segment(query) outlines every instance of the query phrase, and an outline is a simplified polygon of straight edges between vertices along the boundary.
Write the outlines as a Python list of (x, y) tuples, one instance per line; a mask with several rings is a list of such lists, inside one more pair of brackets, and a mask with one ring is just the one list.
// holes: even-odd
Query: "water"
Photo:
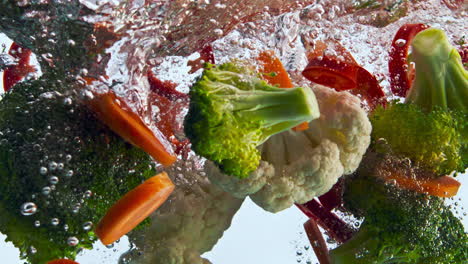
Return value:
[[(39, 31), (32, 33), (30, 28), (17, 28), (5, 23), (4, 17), (10, 16), (14, 21), (24, 19), (0, 10), (0, 29), (18, 42), (31, 48), (36, 55), (38, 66), (43, 73), (58, 68), (66, 69), (66, 75), (78, 85), (84, 86), (87, 77), (95, 80), (82, 91), (81, 98), (90, 99), (96, 93), (103, 93), (111, 89), (128, 104), (157, 135), (164, 137), (158, 130), (160, 106), (152, 100), (147, 72), (152, 71), (162, 80), (169, 80), (177, 84), (177, 90), (185, 94), (199, 72), (189, 74), (190, 68), (186, 63), (198, 57), (197, 51), (208, 44), (213, 45), (216, 61), (220, 63), (235, 58), (253, 61), (261, 50), (273, 50), (291, 74), (295, 83), (305, 85), (309, 83), (299, 74), (307, 64), (307, 52), (320, 41), (337, 42), (350, 51), (358, 63), (377, 76), (387, 95), (391, 98), (388, 79), (388, 52), (394, 34), (402, 24), (417, 22), (444, 29), (453, 43), (461, 41), (467, 31), (466, 10), (454, 7), (458, 1), (367, 1), (329, 0), (285, 1), (281, 0), (225, 1), (188, 0), (176, 1), (108, 0), (100, 1), (18, 1), (19, 6), (33, 5), (22, 15), (32, 21)], [(52, 186), (37, 190), (47, 196), (52, 195), (51, 188), (61, 188), (62, 180), (68, 183), (79, 175), (79, 171), (69, 169), (68, 164), (73, 162), (72, 156), (68, 154), (60, 160), (45, 160), (37, 172)], [(196, 176), (177, 172), (177, 184), (196, 197), (207, 190), (197, 190), (208, 187)], [(177, 136), (181, 136), (183, 118), (186, 113), (186, 103), (180, 101), (169, 105), (176, 112), (171, 120)], [(83, 197), (89, 199), (98, 195), (89, 190), (77, 194), (76, 200), (68, 210), (78, 215), (85, 205), (77, 202)], [(34, 215), (38, 206), (31, 201), (21, 206), (21, 214)], [(217, 240), (207, 240), (206, 244), (189, 253), (196, 255), (210, 250)], [(0, 60), (0, 69), (14, 63), (10, 55), (1, 55)], [(293, 247), (290, 262), (294, 261), (297, 255), (308, 261), (310, 250), (295, 254)], [(77, 238), (72, 233), (66, 243), (71, 246), (79, 246)], [(62, 103), (72, 107), (76, 100), (65, 96)], [(59, 225), (59, 218), (49, 219), (50, 223), (43, 221), (43, 225)], [(86, 232), (92, 228), (92, 222), (79, 223)], [(61, 95), (47, 92), (44, 96), (52, 99)], [(339, 52), (331, 46), (327, 52), (333, 54)], [(71, 21), (67, 28), (61, 25), (62, 21)], [(83, 45), (93, 56), (83, 53)], [(47, 7), (44, 12), (40, 7), (41, 3)], [(203, 205), (202, 209), (209, 210), (209, 205)], [(135, 235), (134, 240), (140, 240), (141, 236)], [(79, 19), (88, 23), (75, 23)], [(66, 176), (60, 178), (50, 173)], [(257, 263), (263, 263), (260, 256)], [(39, 74), (30, 77), (39, 78)]]

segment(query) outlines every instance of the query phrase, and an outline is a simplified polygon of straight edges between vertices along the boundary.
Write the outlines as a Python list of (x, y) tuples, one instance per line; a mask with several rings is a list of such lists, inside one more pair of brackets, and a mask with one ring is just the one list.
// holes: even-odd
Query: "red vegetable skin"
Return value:
[(21, 47), (17, 44), (13, 42), (9, 50), (9, 54), (17, 60), (17, 65), (12, 66), (5, 69), (4, 74), (3, 83), (4, 91), (7, 91), (13, 87), (17, 83), (20, 81), (28, 74), (37, 71), (34, 67), (29, 64), (30, 60), (31, 52), (29, 49)]
[(66, 259), (56, 259), (58, 260), (53, 260), (48, 262), (47, 264), (79, 264), (79, 263), (72, 260)]
[(304, 223), (304, 227), (312, 247), (320, 264), (331, 264), (330, 260), (329, 255), (327, 244), (326, 244), (322, 234), (319, 229), (316, 222), (313, 218), (311, 218), (306, 222)]
[(414, 78), (413, 70), (410, 69), (407, 58), (410, 45), (412, 40), (416, 34), (430, 27), (424, 24), (423, 24), (404, 24), (397, 32), (392, 42), (392, 46), (389, 53), (389, 69), (391, 90), (395, 96), (405, 97), (409, 89)]
[(156, 77), (156, 75), (150, 70), (148, 70), (147, 75), (150, 86), (150, 89), (152, 92), (164, 97), (172, 101), (179, 99), (184, 99), (188, 98), (188, 95), (184, 93), (180, 92), (176, 90), (177, 84), (170, 81), (163, 81)]
[(188, 66), (191, 66), (191, 70), (188, 72), (191, 74), (204, 67), (204, 63), (208, 63), (215, 64), (214, 52), (212, 46), (210, 45), (206, 45), (198, 52), (200, 53), (200, 57), (198, 59), (187, 62)]
[(343, 205), (343, 201), (342, 197), (343, 191), (343, 181), (340, 177), (340, 180), (326, 193), (318, 197), (320, 202), (324, 208), (325, 208), (330, 211)]
[[(330, 41), (330, 45), (320, 42), (316, 43), (315, 47), (312, 51), (308, 53), (309, 63), (302, 73), (304, 77), (313, 82), (333, 88), (338, 91), (347, 90), (354, 94), (359, 96), (366, 101), (370, 109), (374, 109), (377, 105), (386, 103), (385, 95), (378, 81), (375, 77), (362, 67), (358, 65), (350, 53), (338, 43), (334, 41)], [(337, 55), (330, 55), (332, 51)]]
[[(316, 41), (312, 50), (308, 52), (307, 56), (309, 61), (309, 63), (302, 73), (306, 78), (313, 82), (334, 88), (339, 91), (353, 89), (357, 87), (357, 74), (358, 66), (353, 56), (343, 47), (334, 41), (328, 40), (326, 42), (333, 45), (328, 45), (324, 42), (320, 41)], [(331, 55), (332, 50), (337, 55)]]
[(354, 229), (342, 220), (335, 214), (331, 212), (322, 206), (317, 200), (314, 199), (304, 204), (296, 204), (297, 207), (307, 216), (314, 219), (333, 239), (340, 243), (344, 243), (351, 238), (354, 232)]

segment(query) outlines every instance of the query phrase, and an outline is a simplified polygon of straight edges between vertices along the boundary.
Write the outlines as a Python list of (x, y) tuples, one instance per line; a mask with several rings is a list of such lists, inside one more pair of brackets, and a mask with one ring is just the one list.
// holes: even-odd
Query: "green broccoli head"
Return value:
[(230, 62), (218, 66), (208, 65), (203, 74), (190, 90), (191, 101), (188, 114), (185, 121), (185, 133), (191, 141), (194, 151), (200, 155), (216, 163), (224, 173), (242, 178), (246, 177), (258, 167), (261, 156), (257, 148), (270, 137), (304, 122), (311, 121), (319, 116), (318, 106), (314, 95), (311, 89), (301, 87), (289, 89), (283, 89), (272, 86), (261, 80), (256, 72), (238, 62)]
[(78, 93), (67, 80), (58, 80), (53, 76), (43, 76), (40, 80), (20, 83), (13, 88), (0, 102), (0, 197), (0, 230), (21, 252), (23, 257), (32, 263), (42, 264), (53, 259), (66, 257), (73, 259), (82, 248), (91, 248), (96, 238), (93, 233), (93, 228), (105, 214), (108, 208), (127, 192), (155, 173), (152, 160), (147, 154), (127, 143), (98, 121), (86, 107), (78, 102)]
[(417, 105), (426, 111), (430, 111), (435, 108), (460, 111), (466, 114), (468, 110), (468, 73), (464, 68), (460, 55), (455, 47), (451, 45), (443, 31), (438, 29), (431, 28), (418, 33), (412, 41), (412, 52), (409, 59), (415, 63), (415, 79), (411, 88), (406, 98), (406, 103), (412, 103)]
[(466, 147), (467, 145), (467, 130), (468, 119), (466, 114), (459, 112), (454, 112), (436, 108), (432, 111), (427, 113), (421, 110), (417, 105), (392, 103), (385, 108), (379, 107), (369, 116), (373, 127), (372, 138), (376, 140), (383, 138), (386, 140), (395, 154), (410, 158), (414, 163), (431, 171), (436, 173), (435, 175), (449, 174), (453, 171), (464, 172), (468, 162)]
[(346, 179), (344, 197), (345, 207), (355, 215), (365, 218), (357, 234), (351, 239), (330, 252), (331, 259), (333, 264), (388, 263), (428, 263), (435, 264), (464, 263), (468, 256), (468, 237), (460, 220), (453, 215), (449, 208), (445, 206), (442, 199), (404, 190), (394, 185), (386, 183), (374, 175), (368, 175), (369, 171), (359, 170), (356, 174)]

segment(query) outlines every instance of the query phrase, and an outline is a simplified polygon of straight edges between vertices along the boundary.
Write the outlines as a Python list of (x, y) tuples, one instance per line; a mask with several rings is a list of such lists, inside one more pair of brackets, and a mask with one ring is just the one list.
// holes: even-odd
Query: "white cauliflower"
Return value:
[(287, 208), (296, 203), (304, 203), (328, 191), (336, 182), (341, 175), (351, 173), (357, 168), (370, 142), (371, 126), (366, 113), (361, 107), (359, 99), (347, 92), (337, 92), (330, 88), (319, 85), (315, 85), (313, 89), (319, 105), (320, 113), (320, 118), (310, 122), (309, 129), (301, 132), (287, 131), (271, 137), (261, 146), (262, 162), (255, 172), (245, 179), (240, 179), (221, 173), (217, 166), (211, 162), (207, 162), (205, 169), (210, 180), (235, 196), (241, 198), (249, 195), (253, 201), (264, 209), (271, 212), (277, 212)]
[(155, 264), (204, 264), (211, 263), (206, 259), (202, 259), (200, 255), (211, 250), (229, 226), (234, 215), (241, 206), (243, 199), (235, 198), (209, 182), (202, 172), (186, 168), (191, 166), (183, 165), (183, 171), (175, 169), (167, 173), (175, 179), (176, 188), (168, 201), (152, 215), (151, 226), (139, 232), (130, 233), (130, 239), (137, 248), (123, 257), (130, 258), (132, 264), (144, 264), (148, 263)]

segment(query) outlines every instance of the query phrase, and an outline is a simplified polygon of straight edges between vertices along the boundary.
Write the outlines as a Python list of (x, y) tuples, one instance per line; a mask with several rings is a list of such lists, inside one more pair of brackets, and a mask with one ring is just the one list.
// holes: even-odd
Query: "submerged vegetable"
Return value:
[(111, 244), (133, 229), (158, 208), (161, 204), (165, 202), (174, 189), (174, 185), (166, 173), (164, 172), (150, 178), (126, 194), (109, 209), (104, 217), (100, 221), (96, 229), (96, 234), (105, 246), (106, 245)]
[(127, 143), (98, 120), (87, 107), (79, 103), (81, 91), (74, 89), (73, 84), (67, 80), (58, 79), (53, 75), (43, 75), (40, 80), (23, 82), (16, 85), (6, 94), (0, 102), (0, 203), (0, 230), (20, 251), (25, 259), (34, 264), (61, 258), (74, 259), (78, 251), (83, 248), (91, 248), (96, 238), (92, 230), (111, 205), (127, 192), (155, 174), (154, 163), (150, 157), (141, 150)]
[(395, 185), (387, 184), (380, 178), (374, 175), (375, 171), (368, 171), (364, 168), (360, 168), (354, 176), (346, 179), (344, 198), (346, 208), (356, 216), (364, 217), (364, 221), (361, 225), (359, 231), (349, 241), (330, 251), (331, 260), (333, 264), (386, 263), (402, 263), (461, 264), (465, 262), (468, 257), (468, 237), (464, 230), (463, 225), (459, 219), (453, 215), (449, 208), (445, 206), (442, 199), (404, 190)]
[(241, 178), (245, 178), (260, 165), (260, 153), (256, 148), (273, 135), (289, 129), (305, 121), (313, 120), (320, 115), (315, 97), (311, 89), (302, 87), (287, 89), (283, 89), (272, 86), (260, 79), (254, 71), (238, 62), (230, 62), (218, 66), (208, 65), (203, 74), (190, 91), (191, 101), (189, 111), (185, 121), (185, 131), (192, 144), (193, 150), (197, 153), (216, 163), (227, 174)]

